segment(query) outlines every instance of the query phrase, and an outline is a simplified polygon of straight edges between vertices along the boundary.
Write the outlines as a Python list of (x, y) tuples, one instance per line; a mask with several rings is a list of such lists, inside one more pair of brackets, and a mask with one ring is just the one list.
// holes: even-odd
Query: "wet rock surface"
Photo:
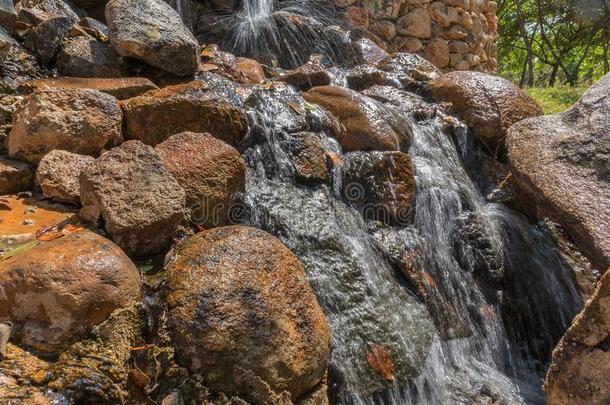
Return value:
[(79, 177), (82, 170), (90, 164), (95, 162), (95, 158), (89, 156), (77, 154), (61, 150), (54, 150), (43, 157), (38, 166), (36, 173), (36, 183), (42, 190), (45, 197), (61, 202), (80, 204), (80, 192)]
[[(309, 102), (316, 104), (326, 109), (332, 114), (337, 117), (345, 129), (339, 134), (337, 139), (346, 151), (377, 151), (406, 149), (410, 142), (410, 134), (405, 126), (401, 125), (400, 118), (391, 116), (391, 112), (371, 99), (344, 88), (333, 86), (320, 86), (303, 93), (303, 98)], [(385, 113), (387, 120), (378, 120), (378, 116)]]
[(508, 156), (516, 183), (521, 190), (523, 206), (533, 217), (547, 215), (563, 226), (582, 251), (602, 270), (610, 264), (610, 248), (608, 241), (610, 234), (610, 170), (607, 165), (610, 151), (610, 125), (606, 117), (610, 101), (606, 94), (610, 84), (610, 76), (605, 76), (595, 85), (569, 110), (561, 114), (524, 120), (512, 127), (507, 138)]
[(36, 163), (48, 152), (54, 149), (61, 149), (83, 154), (98, 155), (103, 148), (121, 141), (121, 128), (122, 114), (116, 99), (109, 95), (95, 90), (85, 89), (45, 89), (36, 91), (27, 97), (19, 106), (13, 117), (13, 126), (7, 141), (8, 152), (12, 156)]
[(116, 51), (121, 55), (140, 59), (151, 65), (162, 69), (179, 76), (192, 76), (197, 72), (199, 61), (199, 45), (196, 39), (183, 23), (179, 14), (170, 6), (161, 0), (148, 0), (137, 2), (126, 0), (112, 0), (107, 4), (105, 13), (110, 31), (110, 40)]
[(0, 283), (3, 293), (0, 297), (0, 320), (13, 322), (11, 339), (46, 355), (53, 354), (80, 338), (85, 337), (91, 327), (106, 320), (112, 311), (139, 300), (139, 277), (136, 268), (122, 251), (110, 241), (90, 231), (83, 230), (39, 246), (0, 262)]
[(583, 310), (575, 319), (553, 353), (553, 358), (544, 386), (547, 401), (551, 405), (576, 404), (603, 404), (610, 396), (610, 385), (608, 378), (610, 371), (610, 270), (602, 277), (594, 294)]
[(169, 319), (179, 362), (186, 365), (193, 373), (201, 374), (210, 387), (229, 394), (239, 394), (257, 401), (270, 401), (269, 395), (288, 393), (288, 399), (293, 401), (317, 385), (324, 376), (329, 355), (330, 333), (322, 312), (305, 277), (301, 263), (279, 240), (261, 230), (245, 227), (234, 226), (214, 229), (197, 234), (178, 247), (169, 268)]
[(183, 220), (185, 200), (185, 192), (171, 174), (163, 165), (161, 160), (151, 147), (136, 141), (128, 141), (104, 154), (95, 162), (87, 166), (81, 173), (79, 179), (82, 208), (81, 215), (87, 220), (95, 222), (101, 217), (105, 229), (114, 241), (130, 255), (145, 256), (156, 254), (170, 245), (179, 223)]
[(407, 224), (412, 214), (411, 210), (415, 195), (414, 167), (410, 158), (407, 154), (400, 152), (372, 152), (368, 153), (351, 153), (345, 155), (341, 169), (343, 175), (342, 180), (343, 197), (347, 200), (349, 204), (355, 206), (366, 218), (379, 220), (384, 223), (390, 223)]
[(186, 192), (186, 205), (191, 211), (191, 221), (207, 228), (224, 225), (229, 221), (228, 217), (235, 194), (244, 190), (245, 176), (245, 166), (238, 151), (226, 143), (208, 134), (185, 132), (173, 136), (155, 147), (156, 152), (165, 166)]
[(443, 75), (430, 84), (430, 88), (436, 100), (450, 102), (457, 113), (474, 131), (476, 136), (491, 147), (503, 146), (508, 129), (517, 122), (529, 117), (542, 115), (542, 109), (535, 101), (516, 86), (507, 80), (499, 77), (477, 72), (452, 72)]

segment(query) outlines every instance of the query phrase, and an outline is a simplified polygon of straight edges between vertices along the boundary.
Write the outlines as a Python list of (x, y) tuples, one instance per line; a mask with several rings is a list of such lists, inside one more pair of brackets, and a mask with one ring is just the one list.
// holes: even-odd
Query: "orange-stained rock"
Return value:
[(233, 74), (232, 77), (239, 82), (245, 84), (257, 84), (262, 83), (265, 79), (264, 71), (260, 63), (253, 59), (238, 57), (230, 69)]
[(529, 117), (542, 115), (543, 111), (537, 102), (512, 83), (505, 79), (480, 72), (451, 72), (443, 75), (432, 82), (430, 88), (436, 100), (452, 103), (453, 108), (466, 123), (466, 124), (474, 129), (475, 134), (478, 138), (491, 146), (502, 144), (509, 128), (515, 123)]
[(116, 98), (96, 90), (86, 89), (40, 89), (28, 96), (18, 107), (13, 117), (13, 127), (7, 138), (8, 155), (36, 163), (48, 152), (54, 149), (59, 149), (87, 155), (98, 155), (103, 148), (118, 143), (122, 140), (121, 133), (122, 114)]
[[(346, 130), (337, 134), (337, 139), (345, 151), (368, 151), (399, 150), (405, 148), (410, 144), (411, 136), (405, 123), (396, 121), (394, 116), (380, 103), (372, 99), (345, 88), (334, 86), (320, 86), (303, 93), (303, 98), (311, 103), (317, 104), (337, 117)], [(380, 115), (386, 118), (380, 121)]]
[(295, 176), (297, 180), (306, 184), (313, 184), (321, 182), (328, 182), (330, 179), (330, 173), (329, 166), (332, 166), (332, 161), (322, 143), (319, 136), (315, 133), (305, 132), (293, 133), (288, 141), (286, 151), (294, 170)]
[(174, 135), (154, 148), (163, 163), (186, 192), (186, 203), (192, 214), (192, 221), (207, 228), (227, 224), (228, 214), (235, 193), (244, 191), (245, 179), (245, 164), (238, 151), (229, 145), (207, 134), (186, 132)]
[(200, 71), (211, 71), (227, 77), (239, 83), (246, 84), (257, 84), (262, 83), (265, 79), (265, 73), (261, 64), (256, 60), (243, 57), (237, 57), (230, 53), (222, 51), (217, 45), (212, 44), (205, 47), (201, 52), (202, 60), (200, 67)]
[(184, 216), (185, 192), (168, 170), (164, 166), (152, 147), (145, 145), (138, 141), (128, 141), (106, 153), (82, 170), (79, 179), (82, 208), (80, 215), (88, 221), (95, 222), (101, 217), (106, 230), (113, 240), (131, 256), (142, 257), (156, 254), (170, 245), (177, 228)]
[(610, 271), (609, 269), (599, 282), (596, 292), (580, 314), (576, 316), (572, 324), (554, 351), (552, 361), (544, 386), (547, 401), (549, 405), (576, 405), (607, 404), (610, 397)]
[(121, 105), (125, 118), (125, 139), (135, 139), (152, 146), (156, 145), (172, 135), (182, 132), (189, 131), (201, 133), (208, 133), (232, 145), (236, 145), (241, 141), (247, 130), (247, 120), (245, 114), (242, 110), (219, 99), (208, 87), (204, 82), (196, 81), (189, 83), (165, 87), (161, 89), (149, 91), (140, 96), (122, 101)]
[[(174, 258), (168, 267), (168, 288), (169, 320), (178, 361), (196, 374), (202, 375), (205, 385), (216, 391), (264, 402), (274, 393), (289, 392), (294, 403), (323, 379), (327, 366), (330, 344), (330, 331), (320, 307), (307, 280), (301, 263), (279, 240), (262, 230), (240, 226), (230, 226), (205, 231), (190, 238), (176, 249)], [(273, 392), (260, 392), (264, 382)]]
[(22, 84), (26, 88), (30, 88), (34, 90), (51, 88), (66, 89), (91, 89), (100, 91), (111, 95), (120, 100), (131, 98), (142, 94), (150, 90), (157, 89), (156, 85), (152, 83), (149, 79), (132, 77), (126, 78), (89, 78), (67, 77), (62, 77), (58, 78), (47, 78), (32, 80)]
[(54, 354), (68, 345), (86, 336), (92, 326), (103, 322), (115, 309), (124, 307), (140, 298), (139, 275), (137, 269), (120, 248), (110, 241), (88, 230), (82, 230), (54, 240), (47, 242), (0, 262), (0, 321), (11, 321), (13, 325), (11, 339), (19, 344), (31, 347), (43, 354)]
[(409, 220), (412, 206), (415, 196), (415, 188), (414, 167), (410, 157), (404, 152), (357, 152), (345, 154), (341, 170), (342, 176), (342, 194), (349, 204), (355, 206), (365, 217), (388, 223), (406, 224)]

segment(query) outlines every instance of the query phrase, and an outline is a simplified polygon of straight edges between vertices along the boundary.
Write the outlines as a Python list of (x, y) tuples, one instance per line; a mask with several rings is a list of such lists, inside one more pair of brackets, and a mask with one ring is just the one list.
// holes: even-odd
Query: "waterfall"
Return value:
[[(467, 173), (455, 143), (435, 119), (416, 123), (406, 114), (389, 107), (379, 112), (386, 117), (396, 113), (412, 129), (414, 139), (409, 151), (414, 163), (417, 189), (414, 217), (411, 224), (391, 227), (367, 221), (340, 197), (340, 168), (334, 170), (332, 184), (304, 185), (295, 181), (286, 146), (292, 134), (303, 129), (305, 119), (287, 105), (302, 102), (297, 92), (284, 89), (280, 91), (257, 91), (250, 97), (249, 110), (252, 120), (249, 144), (244, 153), (248, 168), (246, 192), (241, 204), (240, 220), (275, 234), (299, 257), (332, 329), (333, 347), (329, 379), (334, 402), (350, 404), (396, 404), (471, 403), (475, 398), (527, 404), (543, 403), (541, 384), (550, 351), (582, 304), (568, 265), (563, 262), (551, 238), (540, 224), (533, 225), (503, 205), (487, 203)], [(425, 299), (419, 298), (396, 270), (385, 249), (388, 245), (409, 252), (418, 252), (417, 264), (429, 280)], [(395, 382), (387, 382), (374, 373), (366, 360), (366, 353), (374, 344), (391, 353), (395, 368)], [(340, 154), (340, 147), (333, 138), (322, 135), (326, 150)], [(322, 133), (324, 119), (315, 110), (309, 119)], [(463, 145), (469, 144), (465, 129), (458, 140)]]

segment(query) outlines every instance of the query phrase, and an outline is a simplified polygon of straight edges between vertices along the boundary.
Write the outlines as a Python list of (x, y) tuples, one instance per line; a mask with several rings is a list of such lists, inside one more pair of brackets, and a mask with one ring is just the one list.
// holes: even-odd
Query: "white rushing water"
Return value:
[[(386, 119), (395, 113), (412, 128), (413, 142), (409, 151), (414, 163), (417, 188), (414, 217), (410, 223), (391, 227), (366, 221), (341, 198), (340, 171), (333, 172), (333, 185), (306, 186), (295, 183), (286, 147), (290, 134), (300, 130), (305, 120), (286, 105), (287, 99), (299, 100), (297, 95), (281, 96), (260, 92), (252, 104), (253, 126), (251, 136), (257, 138), (245, 152), (248, 168), (247, 192), (244, 199), (248, 212), (246, 222), (275, 233), (301, 260), (333, 331), (333, 347), (330, 376), (332, 400), (339, 403), (376, 404), (486, 403), (496, 400), (502, 403), (543, 404), (541, 385), (549, 352), (582, 304), (568, 268), (562, 260), (550, 237), (539, 227), (501, 205), (487, 203), (465, 170), (454, 142), (434, 119), (415, 124), (407, 115), (390, 108), (379, 113)], [(424, 298), (417, 296), (395, 269), (382, 245), (389, 240), (394, 248), (418, 253), (417, 266), (431, 281)], [(395, 367), (396, 382), (390, 384), (374, 373), (366, 362), (366, 353), (374, 345), (380, 345), (391, 353)], [(326, 149), (339, 153), (341, 149), (333, 139), (325, 137)]]

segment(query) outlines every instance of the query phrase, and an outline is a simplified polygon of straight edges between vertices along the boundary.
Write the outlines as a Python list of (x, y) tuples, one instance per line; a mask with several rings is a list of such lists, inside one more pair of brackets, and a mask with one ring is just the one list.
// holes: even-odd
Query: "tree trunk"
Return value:
[(533, 36), (532, 39), (528, 42), (527, 57), (527, 66), (528, 70), (527, 79), (527, 86), (529, 87), (533, 87), (534, 83), (534, 68), (533, 55), (532, 48)]
[(549, 80), (549, 85), (550, 87), (554, 87), (556, 82), (558, 70), (559, 70), (559, 63), (555, 63), (552, 68), (552, 71)]

